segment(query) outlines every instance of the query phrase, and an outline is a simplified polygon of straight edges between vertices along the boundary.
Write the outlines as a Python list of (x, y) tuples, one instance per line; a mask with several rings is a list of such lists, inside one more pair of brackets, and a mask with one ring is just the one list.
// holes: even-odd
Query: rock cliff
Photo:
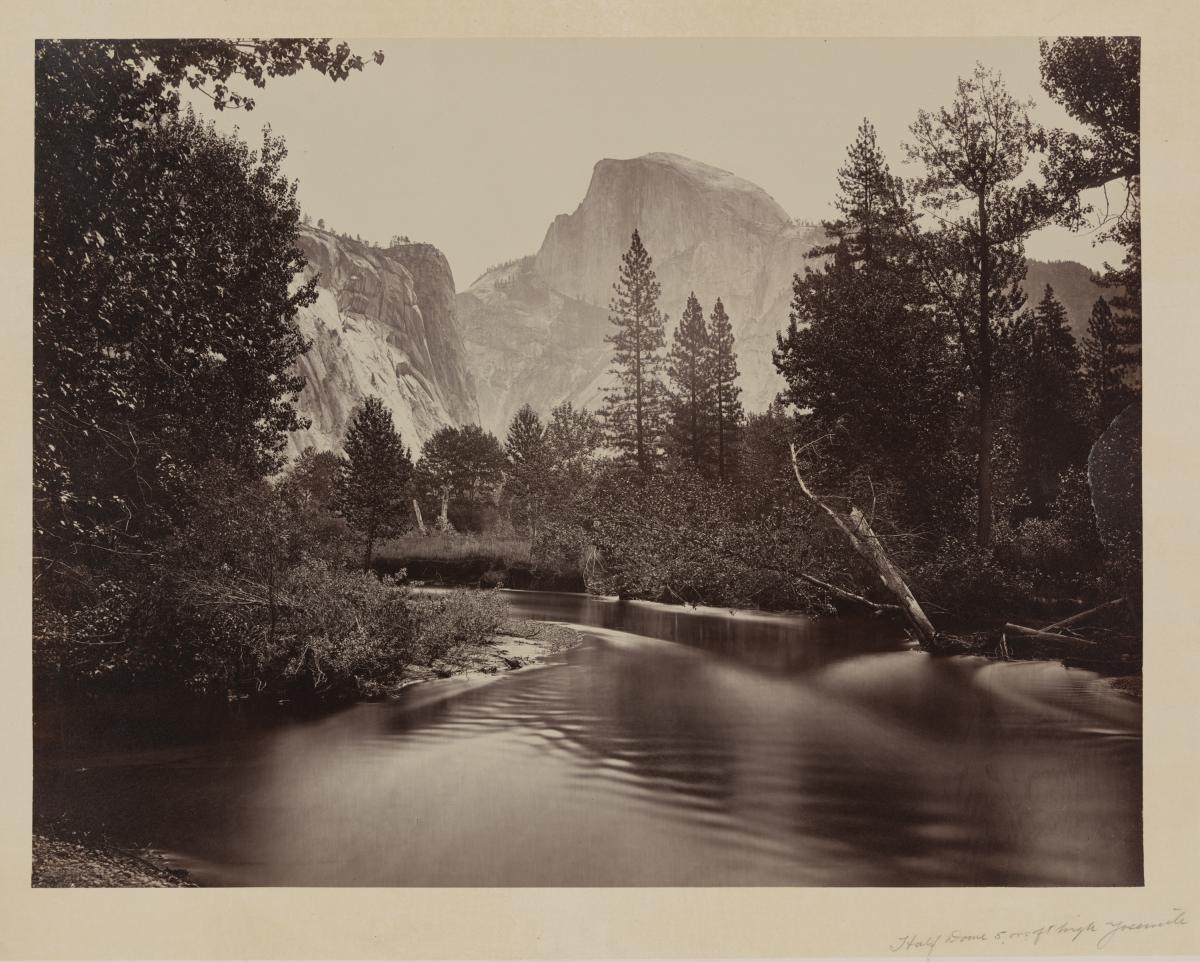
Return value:
[[(652, 153), (635, 159), (598, 161), (583, 201), (573, 213), (555, 217), (537, 254), (488, 271), (457, 298), (471, 369), (476, 376), (484, 426), (500, 434), (519, 405), (527, 401), (543, 414), (562, 399), (597, 407), (608, 379), (607, 310), (620, 259), (635, 228), (640, 231), (662, 288), (660, 308), (670, 316), (669, 329), (693, 290), (708, 313), (717, 296), (722, 298), (734, 326), (746, 409), (763, 410), (783, 386), (770, 360), (776, 332), (787, 326), (793, 273), (804, 271), (807, 252), (824, 237), (816, 225), (794, 221), (766, 192), (736, 175), (674, 154)], [(1068, 311), (1075, 336), (1082, 338), (1093, 301), (1105, 291), (1092, 283), (1088, 269), (1074, 262), (1031, 263), (1025, 288), (1035, 304), (1047, 282), (1053, 285)]]
[(636, 227), (650, 252), (661, 288), (660, 308), (669, 315), (669, 329), (693, 290), (708, 311), (719, 295), (735, 325), (745, 401), (752, 410), (765, 407), (781, 386), (769, 360), (776, 330), (786, 322), (792, 272), (803, 266), (805, 253), (822, 235), (817, 227), (794, 222), (764, 190), (730, 173), (674, 154), (656, 153), (629, 160), (601, 160), (595, 167), (586, 196), (575, 212), (555, 218), (537, 254), (488, 272), (458, 297), (472, 368), (476, 372), (485, 426), (498, 432), (525, 400), (543, 412), (564, 398), (596, 408), (607, 380), (609, 360), (607, 309), (619, 262)]
[(438, 427), (478, 422), (479, 414), (456, 311), (454, 281), (447, 260), (434, 246), (410, 243), (382, 250), (323, 231), (305, 228), (298, 242), (309, 263), (305, 276), (320, 275), (318, 301), (298, 313), (297, 324), (313, 345), (297, 366), (307, 380), (298, 402), (299, 412), (313, 422), (307, 430), (296, 432), (289, 438), (289, 455), (311, 445), (320, 450), (338, 450), (354, 403), (367, 394), (377, 394), (390, 409), (405, 443), (416, 450)]

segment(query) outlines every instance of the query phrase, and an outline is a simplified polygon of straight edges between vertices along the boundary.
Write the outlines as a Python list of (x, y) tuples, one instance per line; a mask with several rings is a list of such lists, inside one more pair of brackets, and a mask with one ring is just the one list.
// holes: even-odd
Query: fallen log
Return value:
[(903, 609), (898, 605), (876, 602), (835, 585), (825, 582), (810, 575), (802, 573), (798, 577), (802, 580), (819, 587), (837, 597), (871, 608), (877, 612), (884, 611), (894, 611), (903, 613)]
[(899, 606), (922, 643), (934, 646), (937, 642), (938, 634), (901, 576), (883, 550), (876, 535), (864, 515), (856, 507), (852, 508), (848, 519), (843, 517), (814, 495), (801, 476), (798, 463), (798, 451), (793, 443), (790, 450), (794, 474), (802, 491), (806, 497), (826, 513), (844, 533), (857, 553), (872, 566), (883, 584), (899, 602)]
[(1005, 623), (1003, 632), (1021, 635), (1027, 637), (1048, 642), (1078, 645), (1097, 645), (1095, 641), (1075, 636), (1060, 634), (1009, 623)]
[(1126, 599), (1122, 597), (1105, 603), (1039, 629), (1044, 632), (1049, 632), (1081, 622), (1103, 611), (1116, 607), (1125, 603)]

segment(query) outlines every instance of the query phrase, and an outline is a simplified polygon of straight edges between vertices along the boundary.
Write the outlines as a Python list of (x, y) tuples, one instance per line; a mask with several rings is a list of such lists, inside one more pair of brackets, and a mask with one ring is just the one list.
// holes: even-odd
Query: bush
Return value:
[(275, 609), (265, 608), (258, 613), (257, 623), (245, 642), (254, 661), (256, 687), (290, 688), (322, 695), (375, 695), (398, 684), (412, 660), (418, 632), (410, 597), (404, 589), (367, 573), (332, 568), (320, 562), (306, 562), (285, 572)]
[(928, 601), (959, 617), (1011, 615), (1017, 602), (1030, 597), (1034, 590), (1034, 582), (1026, 569), (1003, 563), (998, 557), (997, 549), (980, 547), (972, 542), (953, 537), (944, 540), (933, 556), (912, 569), (912, 588), (921, 601)]
[(429, 666), (439, 661), (449, 666), (462, 666), (469, 652), (490, 640), (504, 623), (508, 614), (507, 604), (499, 593), (492, 591), (455, 590), (444, 594), (414, 596), (412, 600), (414, 618), (418, 628), (415, 651), (418, 663)]
[(34, 652), (39, 681), (91, 687), (137, 683), (185, 687), (198, 692), (256, 692), (293, 697), (339, 698), (377, 694), (399, 684), (409, 666), (462, 658), (466, 649), (485, 643), (506, 616), (498, 596), (461, 593), (435, 599), (416, 596), (393, 579), (351, 569), (343, 561), (344, 532), (331, 525), (317, 498), (304, 498), (291, 477), (278, 486), (242, 477), (226, 466), (212, 465), (188, 478), (188, 495), (172, 538), (138, 555), (106, 557), (72, 563), (42, 559), (34, 589)]

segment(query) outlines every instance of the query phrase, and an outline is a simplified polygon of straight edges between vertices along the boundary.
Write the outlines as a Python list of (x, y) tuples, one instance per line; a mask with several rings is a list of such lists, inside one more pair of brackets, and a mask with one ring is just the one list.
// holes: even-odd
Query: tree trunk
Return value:
[(373, 525), (366, 534), (366, 540), (363, 565), (365, 571), (370, 571), (373, 555), (373, 547), (375, 539), (375, 530)]
[(723, 482), (725, 479), (725, 417), (723, 399), (723, 393), (718, 396), (718, 479)]
[(872, 609), (877, 613), (887, 610), (904, 612), (901, 606), (876, 602), (814, 577), (805, 573), (801, 573), (797, 576), (802, 580), (818, 587), (837, 597)]
[(643, 427), (643, 395), (642, 362), (640, 339), (640, 317), (635, 335), (635, 412), (636, 454), (639, 470), (645, 474), (648, 470), (645, 454)]
[(922, 641), (929, 644), (935, 641), (937, 633), (901, 576), (884, 552), (876, 535), (859, 509), (855, 507), (850, 512), (851, 523), (854, 527), (856, 546), (860, 554), (868, 560), (876, 570), (882, 582), (898, 600), (908, 619)]
[(443, 488), (441, 492), (440, 508), (439, 519), (438, 523), (441, 528), (445, 529), (449, 525), (448, 515), (449, 489)]
[(857, 553), (871, 565), (883, 584), (897, 600), (911, 626), (922, 643), (928, 645), (936, 644), (938, 636), (936, 631), (899, 573), (887, 557), (869, 523), (860, 510), (853, 506), (848, 519), (844, 518), (813, 494), (800, 475), (796, 447), (791, 445), (791, 455), (794, 473), (804, 495), (825, 512), (844, 533)]
[[(993, 439), (991, 383), (984, 383), (979, 394), (979, 442), (977, 483), (978, 499), (977, 544), (982, 547), (988, 547), (990, 543), (992, 515), (992, 479), (991, 462)], [(990, 382), (990, 370), (987, 376)]]
[(991, 495), (992, 491), (991, 463), (992, 445), (992, 390), (990, 308), (991, 269), (988, 236), (988, 211), (985, 193), (979, 192), (978, 199), (979, 233), (978, 254), (980, 264), (979, 281), (978, 333), (979, 345), (979, 406), (978, 501), (977, 544), (982, 547), (990, 546), (992, 517)]
[(1004, 628), (1005, 632), (1049, 642), (1077, 645), (1096, 645), (1095, 641), (1083, 638), (1038, 630), (1010, 623), (1005, 623)]
[(1125, 603), (1126, 598), (1118, 598), (1043, 627), (1040, 631), (1047, 632), (1077, 624), (1099, 613), (1121, 605)]

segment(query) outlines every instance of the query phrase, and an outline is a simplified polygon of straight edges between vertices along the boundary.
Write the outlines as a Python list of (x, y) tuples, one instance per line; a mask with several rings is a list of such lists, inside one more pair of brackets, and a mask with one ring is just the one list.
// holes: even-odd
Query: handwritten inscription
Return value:
[(1137, 932), (1188, 925), (1185, 910), (1172, 909), (1170, 913), (1157, 919), (1087, 920), (1058, 921), (1042, 926), (1015, 929), (999, 928), (986, 931), (966, 931), (957, 929), (925, 934), (906, 934), (893, 941), (889, 946), (891, 953), (920, 954), (930, 957), (940, 948), (951, 954), (970, 946), (987, 945), (991, 946), (1020, 944), (1038, 946), (1044, 943), (1087, 942), (1100, 951), (1110, 947), (1123, 936)]

